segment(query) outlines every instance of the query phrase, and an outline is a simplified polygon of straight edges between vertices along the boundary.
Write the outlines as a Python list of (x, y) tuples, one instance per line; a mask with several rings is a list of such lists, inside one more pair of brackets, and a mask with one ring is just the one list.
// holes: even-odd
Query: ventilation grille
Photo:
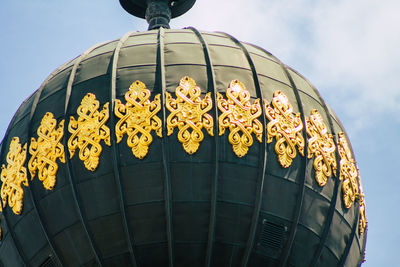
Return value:
[(263, 224), (262, 230), (260, 236), (259, 244), (261, 247), (275, 249), (281, 249), (283, 245), (283, 241), (285, 234), (285, 227), (281, 225), (275, 224), (270, 222), (264, 221)]

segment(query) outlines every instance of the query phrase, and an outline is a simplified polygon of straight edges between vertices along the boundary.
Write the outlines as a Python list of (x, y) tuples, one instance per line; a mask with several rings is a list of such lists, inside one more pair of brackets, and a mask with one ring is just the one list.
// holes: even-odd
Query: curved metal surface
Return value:
[[(332, 223), (332, 221), (336, 207), (337, 199), (339, 191), (340, 181), (339, 179), (335, 179), (335, 182), (333, 195), (325, 222), (324, 228), (322, 234), (320, 238), (320, 243), (315, 253), (311, 266), (316, 266), (321, 255), (327, 239)], [(335, 144), (336, 144), (336, 162), (340, 162), (338, 150), (339, 151), (338, 145), (337, 136), (335, 132), (333, 123), (331, 115), (325, 102), (318, 91), (312, 86), (310, 82), (308, 82), (314, 91), (318, 96), (328, 117), (329, 126), (330, 126)], [(336, 172), (336, 177), (340, 177), (340, 166)]]
[[(68, 149), (65, 149), (65, 154), (67, 169), (67, 174), (71, 187), (72, 193), (79, 217), (83, 227), (86, 236), (96, 261), (99, 266), (103, 266), (103, 263), (100, 257), (100, 253), (94, 242), (93, 236), (88, 227), (88, 223), (86, 217), (83, 212), (79, 195), (77, 191), (75, 179), (72, 168)], [(69, 103), (72, 91), (72, 88), (76, 73), (78, 67), (83, 59), (95, 49), (105, 44), (106, 43), (102, 43), (97, 45), (93, 46), (86, 51), (79, 57), (75, 63), (71, 72), (67, 87), (64, 111), (64, 120), (68, 121), (67, 113), (68, 111)], [(64, 127), (64, 140), (63, 144), (66, 148), (68, 147), (67, 142), (68, 127)]]
[[(32, 181), (30, 172), (28, 170), (27, 174), (28, 178), (29, 189), (31, 192), (30, 196), (31, 196), (33, 207), (37, 214), (38, 215), (39, 223), (55, 259), (59, 265), (64, 266), (60, 258), (60, 254), (52, 238), (49, 236), (47, 223), (43, 219), (43, 215), (42, 211), (38, 207), (38, 203), (34, 193), (30, 188), (34, 188)], [(29, 134), (28, 136), (27, 147), (30, 147), (31, 139), (32, 134), (31, 133), (32, 120), (35, 114), (38, 103), (42, 92), (44, 88), (51, 79), (70, 62), (67, 62), (58, 68), (50, 74), (38, 89), (31, 109), (28, 127)], [(31, 157), (30, 153), (27, 153), (27, 157), (26, 162), (28, 163)]]
[(368, 226), (367, 226), (364, 232), (363, 244), (363, 248), (362, 250), (364, 254), (360, 259), (358, 265), (358, 266), (362, 266), (361, 265), (365, 260), (365, 256), (366, 244), (367, 240)]
[[(165, 180), (164, 185), (165, 210), (167, 218), (167, 236), (168, 244), (169, 266), (172, 267), (174, 266), (174, 250), (173, 233), (172, 210), (172, 203), (171, 180), (170, 168), (169, 155), (169, 149), (168, 138), (162, 138), (162, 145), (163, 161)], [(164, 58), (164, 29), (160, 27), (158, 31), (157, 58), (157, 68), (155, 80), (159, 80), (161, 83), (161, 99), (163, 122), (162, 128), (163, 130), (163, 136), (165, 136), (167, 132), (166, 117), (165, 92), (166, 93), (165, 67)]]
[[(255, 237), (256, 231), (258, 224), (262, 201), (262, 197), (264, 186), (265, 177), (267, 160), (267, 154), (266, 150), (267, 142), (267, 136), (265, 133), (267, 127), (265, 126), (267, 125), (265, 116), (261, 116), (261, 122), (263, 126), (263, 130), (264, 132), (263, 137), (262, 148), (260, 151), (259, 172), (257, 181), (256, 196), (253, 215), (249, 233), (249, 236), (246, 247), (243, 257), (242, 262), (242, 266), (247, 266), (254, 244)], [(246, 58), (251, 69), (254, 83), (256, 90), (257, 97), (261, 99), (261, 106), (262, 114), (265, 114), (264, 101), (258, 76), (254, 63), (248, 51), (241, 42), (232, 36), (225, 33), (241, 50), (244, 54)]]
[[(8, 212), (6, 207), (4, 207), (3, 202), (1, 197), (0, 196), (0, 201), (2, 209), (2, 214), (6, 223), (7, 227), (8, 230), (12, 238), (13, 242), (14, 245), (18, 254), (22, 260), (25, 265), (26, 266), (30, 266), (29, 262), (23, 250), (21, 245), (16, 237), (13, 227), (9, 227), (9, 221), (7, 217)], [(10, 127), (14, 122), (17, 113), (15, 113), (6, 131), (7, 134), (10, 128)], [(4, 143), (5, 137), (2, 142), (3, 142), (1, 148), (1, 155), (5, 155), (5, 147)], [(4, 237), (2, 232), (2, 238)], [(24, 102), (22, 105), (26, 102), (24, 100)]]
[[(39, 219), (40, 226), (44, 233), (45, 237), (49, 244), (50, 248), (54, 254), (58, 263), (62, 265), (60, 260), (59, 255), (56, 250), (53, 240), (49, 236), (47, 232), (47, 224), (43, 221), (42, 216), (40, 211), (37, 207), (37, 201), (32, 191), (31, 192), (31, 198), (33, 205), (34, 210), (36, 211)], [(47, 83), (60, 71), (73, 60), (71, 60), (66, 63), (62, 65), (52, 72), (41, 85), (37, 91), (36, 90), (35, 98), (32, 104), (30, 114), (29, 120), (28, 129), (30, 129), (31, 123), (42, 91)], [(18, 253), (27, 265), (27, 259), (23, 252), (20, 251), (20, 245), (16, 243), (15, 234), (13, 230), (9, 228), (10, 234), (11, 234)], [(29, 170), (27, 173), (28, 177), (28, 185), (29, 185), (28, 189), (30, 190), (32, 183)], [(7, 126), (6, 134), (9, 130), (11, 125), (13, 125), (15, 117), (17, 113), (15, 113), (8, 127)], [(5, 146), (1, 146), (1, 154), (4, 155)], [(27, 153), (26, 165), (28, 163), (31, 155)], [(30, 132), (28, 135), (27, 148), (30, 144)], [(7, 226), (9, 225), (7, 217), (3, 216), (6, 222)], [(2, 199), (0, 197), (0, 205), (3, 207)], [(3, 213), (6, 211), (3, 209)]]
[[(132, 234), (129, 228), (126, 209), (125, 198), (120, 172), (120, 163), (119, 152), (115, 137), (110, 141), (112, 142), (113, 164), (114, 176), (118, 191), (119, 197), (119, 203), (121, 212), (123, 228), (126, 236), (126, 240), (128, 244), (128, 249), (133, 266), (136, 267), (137, 265), (136, 258), (134, 252), (134, 246), (133, 248), (134, 240)], [(120, 39), (114, 51), (114, 54), (112, 60), (111, 83), (110, 97), (111, 101), (111, 108), (109, 109), (110, 115), (110, 125), (111, 123), (110, 132), (111, 136), (115, 136), (115, 119), (114, 112), (115, 108), (116, 90), (116, 85), (117, 71), (119, 55), (120, 51), (123, 46), (124, 42), (128, 39), (133, 32), (128, 32)]]
[[(305, 186), (306, 178), (306, 168), (308, 152), (308, 144), (305, 140), (305, 145), (304, 149), (305, 153), (302, 162), (301, 169), (299, 172), (300, 178), (301, 176), (299, 187), (299, 193), (297, 197), (296, 205), (293, 219), (292, 223), (292, 227), (290, 229), (288, 241), (285, 245), (279, 261), (281, 266), (286, 266), (288, 261), (294, 240), (296, 235), (298, 223), (299, 223), (304, 197)], [(306, 122), (305, 118), (303, 105), (297, 88), (291, 76), (286, 67), (282, 62), (278, 61), (283, 69), (286, 75), (289, 80), (297, 100), (300, 113), (303, 124), (303, 139), (307, 140), (306, 126)]]
[[(108, 173), (115, 177), (110, 177), (112, 186), (116, 185), (115, 194), (112, 190), (115, 201), (112, 211), (118, 214), (116, 224), (123, 226), (119, 231), (118, 238), (122, 243), (124, 261), (135, 266), (142, 262), (147, 264), (140, 252), (142, 248), (150, 252), (157, 245), (164, 256), (160, 256), (166, 265), (167, 257), (169, 266), (182, 265), (180, 254), (185, 253), (185, 259), (194, 257), (191, 253), (195, 256), (199, 264), (207, 266), (228, 264), (245, 266), (262, 260), (264, 252), (255, 247), (260, 223), (262, 203), (274, 195), (268, 191), (269, 180), (266, 175), (268, 161), (273, 154), (267, 155), (267, 136), (266, 129), (268, 121), (266, 115), (260, 118), (264, 132), (262, 138), (264, 143), (257, 145), (257, 153), (237, 161), (233, 158), (232, 169), (228, 169), (229, 177), (235, 177), (237, 170), (248, 163), (251, 167), (252, 183), (242, 180), (243, 184), (225, 183), (222, 170), (225, 166), (223, 145), (225, 141), (218, 134), (217, 84), (221, 87), (231, 77), (242, 79), (248, 84), (254, 86), (252, 93), (254, 97), (260, 98), (263, 104), (263, 87), (264, 77), (271, 78), (272, 82), (279, 82), (278, 87), (283, 86), (293, 91), (294, 96), (290, 93), (291, 97), (296, 99), (302, 122), (306, 125), (304, 109), (309, 107), (302, 103), (308, 103), (306, 98), (301, 94), (303, 77), (299, 83), (295, 74), (279, 60), (271, 59), (270, 53), (259, 47), (257, 51), (227, 34), (223, 37), (219, 34), (207, 34), (190, 27), (187, 31), (179, 31), (170, 32), (160, 27), (157, 33), (157, 43), (146, 38), (138, 40), (139, 46), (135, 40), (129, 39), (132, 33), (125, 34), (118, 42), (94, 52), (105, 65), (104, 71), (99, 74), (93, 72), (93, 84), (103, 82), (98, 92), (106, 92), (100, 97), (108, 97), (103, 101), (110, 101), (109, 122), (112, 144), (108, 157), (113, 165), (109, 167)], [(117, 83), (129, 83), (132, 73), (136, 79), (141, 79), (151, 84), (155, 80), (154, 90), (161, 92), (161, 110), (159, 114), (162, 121), (163, 137), (158, 144), (159, 158), (158, 164), (162, 164), (160, 173), (156, 173), (160, 180), (147, 183), (149, 188), (157, 183), (157, 193), (155, 201), (161, 205), (157, 211), (160, 228), (156, 237), (151, 243), (145, 235), (139, 238), (141, 233), (134, 232), (135, 228), (129, 227), (134, 223), (135, 217), (128, 217), (128, 204), (134, 206), (141, 196), (132, 201), (127, 191), (128, 181), (124, 179), (124, 160), (123, 147), (116, 145), (115, 132), (116, 117), (114, 117), (115, 103), (117, 96)], [(169, 89), (180, 74), (180, 72), (185, 72), (199, 76), (204, 87), (207, 85), (207, 92), (211, 92), (214, 109), (209, 111), (217, 125), (213, 130), (214, 138), (210, 138), (209, 149), (203, 156), (208, 157), (207, 168), (213, 168), (202, 174), (208, 178), (198, 189), (208, 195), (206, 199), (180, 199), (178, 196), (175, 203), (175, 194), (181, 187), (175, 187), (175, 161), (172, 137), (167, 137), (167, 116), (166, 101), (167, 83)], [(295, 173), (290, 176), (298, 182), (291, 184), (293, 202), (287, 206), (287, 212), (275, 220), (284, 220), (290, 227), (288, 233), (284, 233), (288, 238), (270, 260), (278, 259), (280, 267), (293, 264), (294, 248), (298, 249), (297, 242), (305, 242), (300, 237), (303, 230), (301, 223), (304, 217), (305, 208), (308, 204), (308, 194), (306, 182), (307, 164), (311, 163), (306, 155), (297, 160)], [(101, 254), (99, 248), (103, 249), (102, 242), (94, 243), (99, 240), (94, 233), (95, 227), (90, 227), (88, 219), (90, 215), (85, 208), (84, 195), (79, 193), (80, 185), (77, 185), (79, 172), (75, 170), (74, 161), (69, 159), (69, 152), (66, 146), (69, 133), (66, 126), (64, 128), (64, 144), (67, 163), (64, 167), (72, 190), (72, 197), (70, 203), (74, 216), (76, 210), (79, 232), (89, 257), (95, 258), (97, 265), (106, 265), (116, 258), (106, 256)], [(314, 241), (315, 245), (309, 252), (309, 262), (316, 266), (325, 246), (329, 234), (334, 224), (333, 220), (335, 213), (340, 184), (339, 179), (329, 186), (329, 192), (333, 194), (332, 199), (325, 198), (323, 214), (325, 217), (321, 219), (316, 217), (320, 223), (321, 231), (313, 232), (321, 238)], [(91, 58), (93, 50), (104, 44), (100, 44), (88, 50), (75, 61), (66, 74), (68, 81), (65, 100), (65, 106), (60, 107), (64, 112), (64, 118), (67, 123), (72, 104), (75, 105), (75, 98), (71, 99), (71, 95), (75, 95), (79, 78), (75, 81), (76, 74), (82, 71), (83, 76), (89, 75), (89, 71), (84, 74), (86, 63), (92, 61), (85, 61), (81, 63), (87, 56)], [(196, 219), (197, 214), (180, 216), (179, 204), (186, 202), (204, 202), (205, 207), (200, 215), (204, 219), (201, 224), (201, 230), (196, 224), (190, 225), (192, 233), (202, 233), (202, 239), (196, 241), (190, 236), (186, 239), (180, 238), (177, 231), (181, 231), (180, 226), (187, 220)], [(64, 253), (58, 245), (56, 235), (52, 235), (46, 230), (52, 226), (46, 219), (44, 211), (40, 209), (40, 203), (37, 199), (38, 195), (31, 194), (32, 202), (39, 218), (39, 223), (44, 233), (50, 248), (61, 263)], [(353, 224), (351, 218), (347, 224), (347, 236), (350, 231), (351, 223), (356, 226), (351, 229), (351, 239), (347, 242), (340, 264), (345, 264), (353, 243), (358, 241), (360, 250), (365, 243), (366, 235), (361, 239), (356, 232), (358, 216)], [(51, 78), (52, 73), (39, 89), (30, 108), (29, 135), (34, 136), (35, 132), (31, 128), (33, 123), (32, 118), (37, 118), (41, 108), (40, 95), (45, 85)], [(338, 146), (334, 129), (336, 124), (325, 103), (315, 88), (311, 86), (317, 96), (312, 93), (311, 88), (308, 92), (314, 97), (310, 100), (311, 106), (319, 102), (328, 116), (329, 126), (335, 137), (335, 145)], [(217, 207), (220, 203), (246, 206), (245, 217), (245, 226), (240, 222), (235, 221), (239, 216), (243, 216), (244, 212), (239, 214)], [(269, 77), (268, 63), (266, 60), (275, 62), (272, 71), (282, 70), (281, 78)], [(25, 248), (21, 242), (15, 238), (18, 234), (14, 232), (13, 241), (23, 260), (28, 261), (23, 255)], [(127, 53), (131, 57), (143, 57), (137, 62), (126, 61), (125, 52), (133, 46), (137, 46), (141, 49), (131, 49), (132, 53)], [(232, 229), (240, 229), (240, 239), (229, 239)], [(248, 188), (243, 191), (243, 198), (239, 197), (230, 199), (227, 194), (233, 195), (241, 193), (241, 186), (246, 184)], [(302, 133), (305, 142), (305, 153), (308, 153), (307, 133), (304, 126)], [(34, 182), (29, 181), (31, 193), (38, 187)], [(150, 51), (154, 57), (156, 52), (156, 59), (148, 60), (146, 55)], [(196, 56), (192, 58), (186, 57), (188, 51), (192, 51)], [(247, 190), (251, 190), (251, 198), (246, 198)], [(266, 63), (266, 73), (259, 67)], [(262, 114), (265, 114), (265, 106), (261, 104)], [(3, 156), (6, 149), (4, 144), (1, 148)], [(188, 50), (184, 50), (183, 45), (191, 45)], [(287, 184), (283, 184), (281, 189), (285, 192)], [(196, 243), (196, 248), (192, 250), (189, 246)], [(182, 158), (181, 164), (185, 164), (187, 158)], [(185, 171), (181, 174), (183, 178), (189, 173)], [(230, 59), (231, 53), (238, 57)], [(340, 176), (340, 167), (335, 173)], [(188, 211), (192, 212), (193, 207), (187, 207)], [(184, 243), (189, 247), (182, 250)], [(141, 62), (145, 65), (131, 65)], [(201, 171), (195, 174), (201, 178)], [(339, 161), (339, 153), (334, 155)], [(153, 39), (156, 32), (152, 30)], [(13, 218), (8, 217), (12, 223)], [(267, 211), (265, 216), (270, 216)], [(239, 230), (234, 235), (239, 235)], [(186, 43), (186, 35), (189, 39)], [(171, 58), (171, 64), (167, 64)], [(124, 57), (120, 56), (124, 52)], [(256, 54), (261, 56), (256, 58)], [(150, 246), (145, 248), (145, 244)], [(355, 262), (359, 262), (357, 257)], [(109, 58), (111, 54), (111, 62)]]
[[(340, 260), (340, 261), (337, 266), (340, 267), (344, 267), (348, 256), (353, 242), (356, 237), (358, 221), (359, 221), (359, 205), (357, 205), (358, 207), (357, 211), (356, 209), (356, 214), (354, 222), (352, 227), (352, 231), (348, 242)], [(358, 201), (355, 203), (359, 204)]]
[[(218, 185), (219, 165), (220, 143), (220, 139), (218, 136), (217, 131), (218, 127), (214, 127), (215, 145), (215, 155), (214, 178), (214, 182), (211, 189), (211, 201), (210, 218), (208, 240), (207, 244), (206, 253), (205, 266), (210, 266), (211, 262), (215, 238), (216, 213), (217, 199)], [(214, 108), (214, 112), (213, 116), (215, 121), (218, 122), (217, 98), (216, 91), (216, 87), (215, 74), (212, 61), (208, 47), (208, 45), (198, 30), (192, 27), (188, 28), (193, 31), (201, 43), (203, 50), (207, 67), (208, 86), (209, 90), (213, 92)]]

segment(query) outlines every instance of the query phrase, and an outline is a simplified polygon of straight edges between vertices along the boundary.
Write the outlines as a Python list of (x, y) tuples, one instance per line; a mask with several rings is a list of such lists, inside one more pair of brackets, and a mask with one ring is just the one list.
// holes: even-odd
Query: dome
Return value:
[(1, 199), (2, 203), (0, 261), (5, 266), (295, 266), (359, 266), (363, 260), (366, 240), (366, 217), (361, 182), (349, 140), (340, 121), (310, 82), (262, 48), (240, 41), (225, 33), (201, 32), (193, 28), (175, 30), (161, 28), (144, 32), (129, 32), (120, 39), (94, 46), (78, 57), (56, 69), (20, 107), (11, 122), (1, 146)]

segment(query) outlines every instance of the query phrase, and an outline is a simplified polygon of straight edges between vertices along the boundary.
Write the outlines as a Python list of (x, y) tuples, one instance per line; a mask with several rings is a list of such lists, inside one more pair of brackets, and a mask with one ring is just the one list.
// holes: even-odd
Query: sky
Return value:
[[(254, 0), (250, 1), (236, 0), (197, 0), (196, 4), (188, 13), (171, 21), (171, 28), (193, 26), (199, 30), (227, 32), (240, 40), (261, 46), (273, 54), (286, 64), (297, 70), (314, 84), (325, 100), (337, 114), (348, 132), (360, 171), (365, 195), (368, 224), (368, 237), (365, 266), (399, 266), (398, 253), (400, 234), (396, 226), (400, 218), (398, 204), (400, 200), (399, 158), (400, 116), (400, 90), (398, 81), (400, 70), (400, 1), (396, 0)], [(52, 71), (65, 62), (79, 55), (94, 44), (119, 38), (129, 31), (146, 31), (147, 23), (143, 20), (135, 18), (124, 11), (117, 0), (76, 0), (62, 1), (40, 0), (0, 0), (0, 140), (4, 135), (7, 127), (18, 107), (30, 94), (34, 92)]]

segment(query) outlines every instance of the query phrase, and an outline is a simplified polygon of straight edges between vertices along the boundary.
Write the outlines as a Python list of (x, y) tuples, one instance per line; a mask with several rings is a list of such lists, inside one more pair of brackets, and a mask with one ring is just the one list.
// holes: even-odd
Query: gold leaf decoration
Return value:
[(367, 226), (367, 220), (366, 216), (365, 203), (364, 196), (361, 183), (361, 178), (359, 181), (359, 198), (360, 202), (359, 219), (359, 234), (361, 235), (364, 233), (365, 229)]
[(306, 129), (309, 137), (308, 142), (308, 157), (310, 158), (315, 157), (313, 164), (315, 171), (315, 178), (320, 187), (326, 184), (327, 180), (332, 174), (336, 175), (336, 171), (337, 165), (335, 155), (335, 150), (336, 150), (332, 135), (327, 132), (327, 129), (319, 112), (315, 109), (311, 111), (310, 118), (306, 118), (306, 122), (307, 124)]
[(20, 215), (22, 211), (23, 205), (23, 201), (24, 191), (21, 185), (28, 186), (27, 171), (24, 165), (26, 158), (27, 143), (22, 147), (18, 137), (14, 137), (10, 144), (9, 151), (6, 158), (7, 166), (2, 165), (2, 170), (0, 175), (2, 183), (1, 192), (1, 196), (3, 205), (3, 209), (8, 204), (12, 209), (15, 214)]
[(122, 104), (120, 100), (116, 99), (115, 115), (120, 119), (115, 126), (117, 141), (118, 144), (122, 139), (124, 134), (128, 134), (127, 144), (132, 150), (133, 155), (137, 158), (142, 159), (147, 155), (149, 146), (152, 143), (153, 139), (151, 135), (151, 131), (154, 130), (159, 137), (162, 137), (162, 123), (160, 119), (156, 114), (161, 110), (160, 94), (156, 95), (153, 101), (150, 101), (151, 92), (147, 89), (145, 84), (140, 81), (136, 81), (131, 84), (128, 92), (125, 93), (126, 105)]
[(257, 119), (262, 113), (262, 111), (259, 98), (255, 100), (254, 104), (250, 104), (250, 94), (239, 80), (232, 80), (226, 92), (227, 100), (219, 93), (217, 93), (218, 108), (222, 113), (219, 117), (219, 134), (223, 135), (227, 127), (230, 131), (229, 138), (229, 142), (232, 144), (234, 153), (239, 157), (245, 156), (253, 143), (252, 133), (254, 133), (257, 139), (261, 144), (262, 140), (262, 136), (263, 128), (261, 122)]
[(293, 112), (293, 108), (285, 94), (279, 90), (274, 92), (274, 96), (272, 100), (272, 105), (269, 104), (264, 100), (266, 115), (269, 120), (267, 127), (268, 144), (272, 142), (274, 136), (276, 140), (275, 151), (278, 155), (278, 159), (282, 167), (286, 168), (290, 166), (297, 153), (296, 150), (297, 145), (300, 154), (304, 156), (304, 145), (305, 147), (304, 139), (301, 133), (303, 128), (303, 124), (300, 117), (300, 113), (294, 114)]
[(176, 88), (175, 93), (177, 98), (175, 99), (166, 91), (166, 107), (171, 112), (167, 119), (168, 136), (172, 134), (176, 126), (179, 130), (178, 135), (178, 140), (181, 142), (184, 149), (188, 154), (193, 154), (198, 150), (200, 143), (204, 140), (204, 135), (201, 129), (204, 127), (210, 136), (213, 136), (213, 119), (211, 115), (206, 113), (212, 109), (212, 104), (211, 93), (207, 93), (204, 99), (201, 99), (201, 91), (192, 78), (186, 76), (181, 79), (178, 87)]
[(77, 120), (71, 115), (68, 129), (71, 135), (68, 141), (68, 147), (71, 159), (74, 155), (76, 150), (79, 148), (79, 158), (83, 161), (85, 166), (88, 170), (93, 171), (97, 168), (99, 162), (99, 158), (102, 151), (102, 147), (100, 144), (101, 139), (110, 147), (110, 130), (105, 124), (109, 117), (109, 103), (105, 103), (102, 110), (99, 111), (100, 104), (94, 94), (88, 93), (83, 99), (77, 110), (78, 118)]
[(56, 176), (58, 169), (56, 161), (58, 157), (62, 163), (65, 163), (65, 158), (64, 147), (60, 142), (63, 136), (64, 124), (64, 120), (62, 120), (57, 129), (57, 122), (52, 113), (46, 112), (37, 131), (38, 139), (32, 138), (30, 143), (29, 152), (32, 156), (28, 164), (28, 168), (31, 174), (32, 180), (36, 174), (37, 169), (39, 180), (43, 182), (43, 186), (48, 190), (52, 190), (54, 188), (56, 181)]
[(344, 204), (346, 208), (350, 208), (358, 195), (359, 194), (358, 189), (358, 184), (357, 179), (359, 176), (355, 161), (350, 150), (345, 136), (343, 132), (339, 132), (339, 143), (338, 147), (340, 158), (340, 180), (343, 181), (342, 186), (342, 193)]

